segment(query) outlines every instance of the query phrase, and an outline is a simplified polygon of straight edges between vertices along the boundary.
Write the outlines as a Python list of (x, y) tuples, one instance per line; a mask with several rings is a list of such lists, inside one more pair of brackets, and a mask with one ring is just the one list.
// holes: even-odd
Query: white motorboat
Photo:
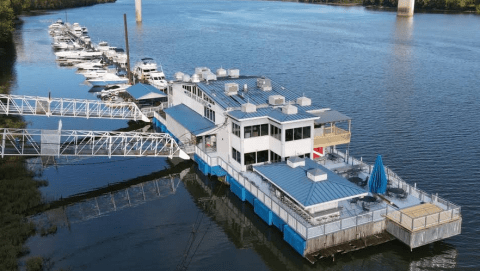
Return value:
[(49, 29), (54, 29), (63, 28), (65, 26), (62, 20), (60, 19), (59, 18), (56, 22), (52, 23), (49, 27)]
[(110, 72), (104, 69), (99, 69), (97, 70), (92, 70), (87, 72), (81, 73), (87, 80), (91, 79), (102, 78), (107, 74)]
[(144, 58), (134, 66), (134, 74), (141, 80), (148, 80), (150, 76), (150, 73), (155, 72), (157, 72), (157, 65), (153, 59), (151, 58)]
[(106, 41), (101, 41), (101, 43), (100, 41), (96, 47), (95, 47), (98, 51), (103, 52), (109, 51), (110, 47)]
[(158, 71), (156, 72), (151, 72), (148, 81), (149, 84), (161, 90), (167, 89), (168, 83), (163, 72), (164, 71)]
[(91, 51), (87, 51), (83, 50), (85, 51), (68, 51), (56, 52), (55, 55), (57, 56), (57, 60), (66, 59), (74, 59), (87, 60), (96, 59), (101, 58), (102, 54), (101, 52)]
[(103, 59), (96, 59), (86, 62), (79, 63), (75, 65), (79, 70), (94, 70), (103, 69), (103, 67), (105, 63)]
[(101, 77), (94, 79), (87, 80), (91, 85), (96, 86), (102, 86), (118, 84), (125, 84), (129, 81), (128, 80), (127, 78), (123, 78), (111, 73), (107, 73), (102, 77)]

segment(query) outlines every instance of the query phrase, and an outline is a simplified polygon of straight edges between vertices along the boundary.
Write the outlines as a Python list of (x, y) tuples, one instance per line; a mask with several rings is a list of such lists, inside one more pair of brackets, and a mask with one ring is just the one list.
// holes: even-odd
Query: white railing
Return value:
[(58, 130), (20, 129), (0, 128), (1, 148), (1, 153), (2, 157), (6, 155), (15, 156), (125, 156), (143, 156), (166, 157), (180, 156), (181, 150), (176, 142), (169, 134), (163, 133), (114, 132), (102, 131)]
[[(461, 207), (456, 205), (433, 194), (430, 194), (411, 185), (406, 182), (393, 171), (386, 166), (383, 166), (389, 182), (389, 186), (393, 188), (401, 188), (408, 194), (417, 198), (421, 201), (427, 203), (431, 203), (441, 208), (440, 212), (416, 218), (413, 218), (403, 213), (398, 209), (392, 206), (387, 206), (388, 208), (386, 212), (389, 218), (395, 221), (410, 230), (417, 230), (453, 220), (458, 219), (461, 215)], [(363, 169), (368, 169), (368, 173), (372, 173), (373, 167), (351, 156), (347, 156), (343, 153), (337, 150), (332, 151), (343, 158), (347, 164), (358, 165)]]
[(168, 103), (162, 103), (158, 106), (154, 107), (149, 107), (141, 108), (141, 112), (148, 117), (154, 117), (154, 113), (157, 113), (164, 109)]
[(142, 112), (135, 103), (131, 102), (111, 103), (94, 100), (70, 99), (29, 96), (0, 94), (0, 114), (29, 115), (58, 116), (65, 117), (99, 118), (116, 119), (141, 120), (151, 122)]
[(195, 153), (211, 166), (217, 165), (221, 167), (247, 190), (269, 208), (274, 213), (306, 240), (339, 231), (358, 226), (364, 224), (383, 220), (386, 213), (386, 208), (372, 211), (355, 216), (341, 219), (315, 226), (310, 223), (294, 210), (288, 206), (275, 196), (272, 197), (261, 191), (257, 185), (232, 167), (220, 157), (212, 158), (202, 151), (199, 147), (195, 147)]

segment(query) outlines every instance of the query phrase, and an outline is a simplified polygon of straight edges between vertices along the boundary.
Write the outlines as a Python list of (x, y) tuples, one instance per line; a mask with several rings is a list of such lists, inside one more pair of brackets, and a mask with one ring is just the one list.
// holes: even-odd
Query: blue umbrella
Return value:
[(386, 176), (382, 160), (381, 155), (378, 155), (372, 172), (370, 177), (368, 183), (369, 192), (374, 193), (380, 194), (384, 194), (386, 192), (387, 186), (388, 181)]

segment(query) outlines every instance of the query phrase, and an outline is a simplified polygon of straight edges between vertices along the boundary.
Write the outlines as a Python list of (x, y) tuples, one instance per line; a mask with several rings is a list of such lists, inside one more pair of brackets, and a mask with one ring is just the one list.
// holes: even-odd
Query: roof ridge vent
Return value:
[(261, 77), (263, 78), (257, 78), (257, 87), (263, 91), (271, 91), (272, 89), (271, 79), (265, 78)]
[(200, 82), (200, 78), (198, 74), (193, 74), (191, 77), (191, 82), (194, 83), (198, 83)]
[(282, 113), (289, 115), (297, 114), (298, 112), (298, 108), (296, 106), (289, 104), (288, 104), (282, 107)]
[(327, 173), (322, 170), (318, 168), (314, 168), (307, 171), (307, 177), (313, 181), (316, 182), (327, 180), (328, 176)]
[(230, 96), (238, 94), (239, 87), (237, 83), (226, 83), (225, 86), (225, 93)]
[(299, 166), (305, 166), (305, 159), (297, 156), (294, 156), (287, 159), (287, 165), (291, 167), (291, 168), (295, 168)]

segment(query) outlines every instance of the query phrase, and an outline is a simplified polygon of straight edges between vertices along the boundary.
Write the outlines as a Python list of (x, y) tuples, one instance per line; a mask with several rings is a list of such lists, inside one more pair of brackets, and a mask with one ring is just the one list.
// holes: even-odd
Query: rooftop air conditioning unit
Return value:
[(256, 106), (254, 104), (248, 103), (244, 103), (246, 104), (242, 104), (241, 111), (247, 113), (257, 112), (256, 111)]
[(239, 87), (237, 83), (226, 83), (225, 86), (225, 93), (230, 96), (238, 94)]
[(227, 71), (225, 69), (221, 68), (219, 69), (217, 69), (216, 74), (217, 72), (217, 77), (226, 77), (227, 75)]
[(310, 106), (311, 104), (311, 99), (310, 99), (306, 97), (299, 97), (298, 99), (297, 97), (296, 103), (301, 106)]
[(214, 80), (218, 79), (217, 78), (215, 74), (209, 71), (207, 72), (203, 72), (202, 75), (202, 79), (209, 81)]
[(258, 78), (257, 81), (257, 87), (263, 91), (271, 91), (272, 89), (271, 80), (267, 78)]
[(269, 97), (269, 104), (272, 105), (283, 105), (285, 102), (285, 97), (284, 97), (280, 95), (272, 95), (270, 96)]
[(176, 72), (174, 76), (177, 81), (179, 81), (183, 79), (184, 74), (181, 72)]
[(196, 67), (195, 70), (195, 74), (199, 74), (200, 75), (204, 72), (211, 72), (209, 68), (205, 67)]
[(232, 78), (238, 78), (239, 76), (239, 69), (229, 69), (228, 71), (228, 75)]

